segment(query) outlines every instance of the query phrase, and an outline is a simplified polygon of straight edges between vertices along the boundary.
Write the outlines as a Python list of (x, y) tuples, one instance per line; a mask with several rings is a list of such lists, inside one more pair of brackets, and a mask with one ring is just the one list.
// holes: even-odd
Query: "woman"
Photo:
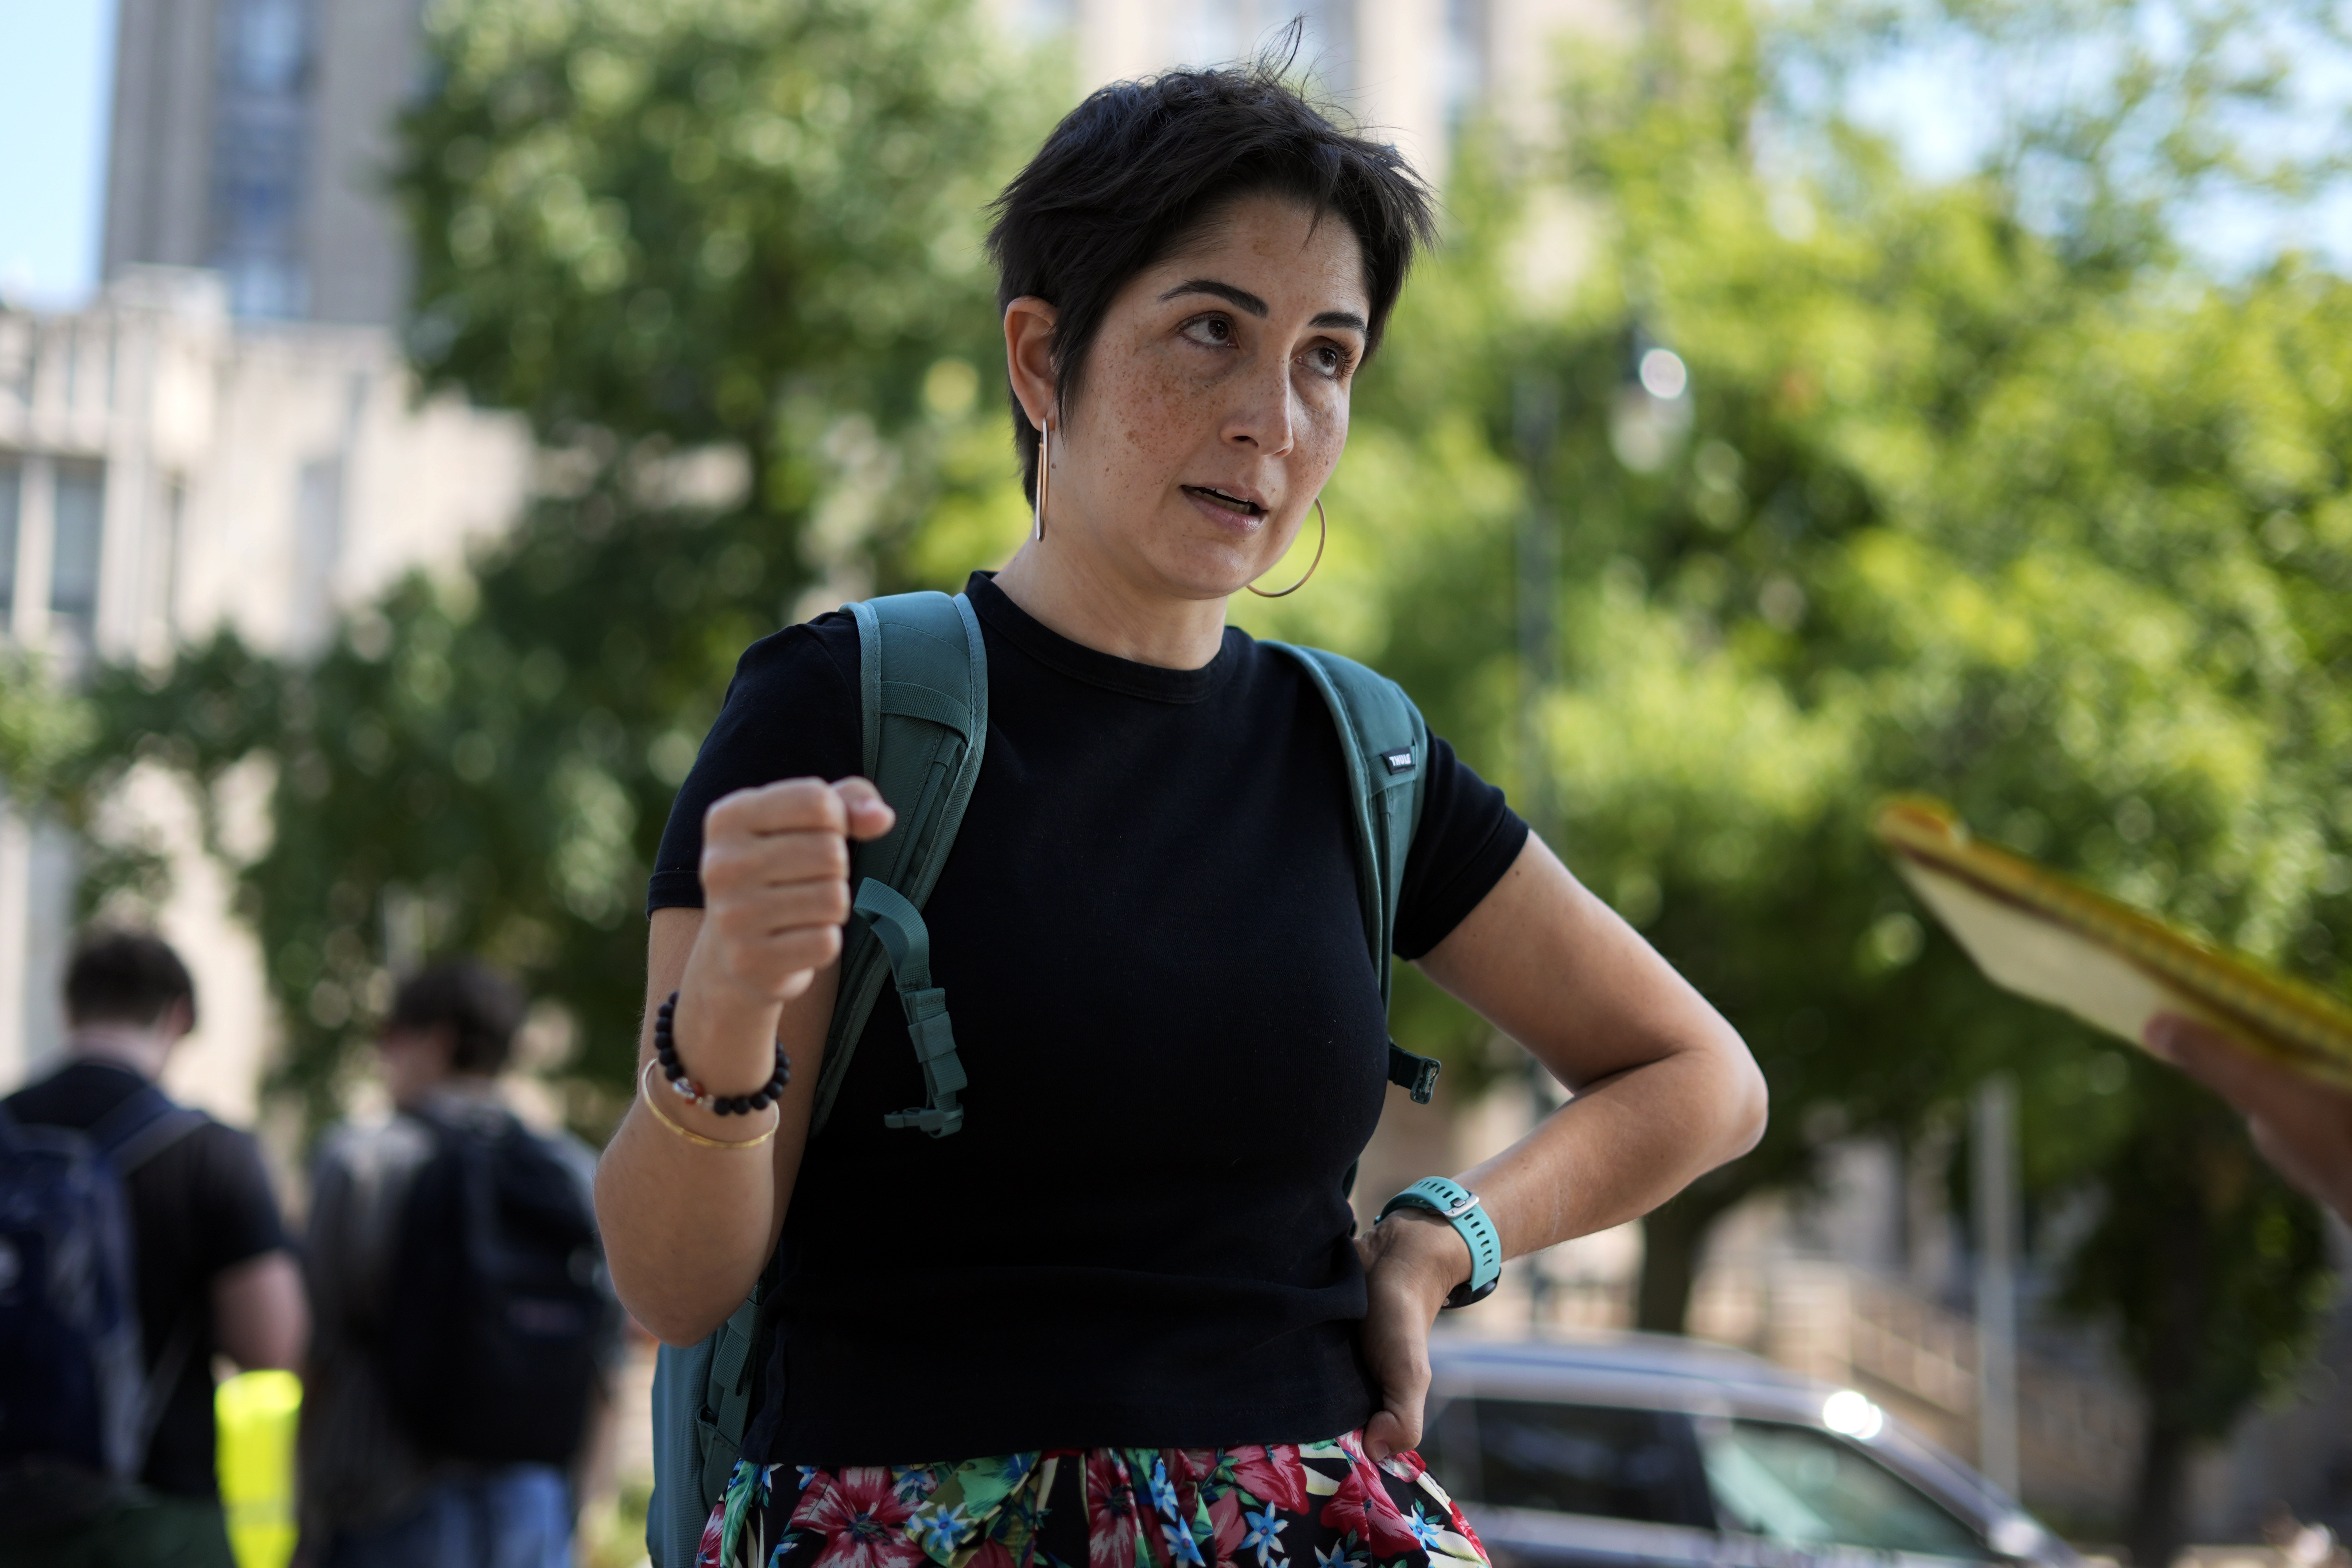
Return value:
[(1474, 1276), (1474, 1235), (1518, 1255), (1635, 1217), (1754, 1141), (1765, 1114), (1762, 1082), (1735, 1032), (1433, 737), (1394, 948), (1531, 1051), (1576, 1097), (1522, 1142), (1459, 1178), (1481, 1204), (1455, 1218), (1406, 1207), (1356, 1241), (1341, 1186), (1383, 1104), (1387, 1034), (1358, 898), (1348, 782), (1332, 719), (1297, 664), (1224, 626), (1225, 602), (1284, 557), (1342, 454), (1352, 378), (1378, 339), (1429, 216), (1423, 189), (1394, 152), (1343, 134), (1264, 70), (1181, 73), (1100, 90), (1068, 117), (1003, 197), (993, 235), (1016, 431), (1038, 517), (1034, 535), (999, 574), (970, 581), (989, 668), (986, 757), (952, 854), (924, 911), (970, 1086), (962, 1130), (933, 1139), (882, 1124), (923, 1091), (897, 1009), (876, 1009), (822, 1138), (807, 1131), (849, 900), (847, 844), (886, 833), (893, 817), (859, 769), (858, 639), (847, 616), (827, 616), (753, 646), (673, 813), (652, 885), (648, 1005), (674, 996), (671, 1058), (717, 1096), (751, 1096), (783, 1056), (800, 1067), (772, 1108), (729, 1115), (669, 1095), (633, 1106), (603, 1161), (598, 1200), (614, 1277), (630, 1310), (666, 1342), (692, 1343), (726, 1319), (782, 1243), (782, 1317), (730, 1498), (712, 1518), (705, 1561), (873, 1565), (1255, 1563), (1482, 1560), (1474, 1537), (1415, 1459), (1434, 1312)]

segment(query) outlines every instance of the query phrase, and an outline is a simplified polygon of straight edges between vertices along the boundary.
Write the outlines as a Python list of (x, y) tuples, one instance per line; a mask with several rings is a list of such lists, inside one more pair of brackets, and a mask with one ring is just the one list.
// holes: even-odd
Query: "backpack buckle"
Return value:
[(1442, 1065), (1440, 1061), (1407, 1051), (1391, 1040), (1389, 1044), (1388, 1080), (1391, 1083), (1407, 1089), (1412, 1100), (1420, 1104), (1429, 1104)]
[(893, 1130), (912, 1129), (921, 1131), (935, 1138), (950, 1135), (960, 1130), (964, 1116), (960, 1106), (915, 1108), (894, 1113), (887, 1113), (884, 1119), (886, 1128)]

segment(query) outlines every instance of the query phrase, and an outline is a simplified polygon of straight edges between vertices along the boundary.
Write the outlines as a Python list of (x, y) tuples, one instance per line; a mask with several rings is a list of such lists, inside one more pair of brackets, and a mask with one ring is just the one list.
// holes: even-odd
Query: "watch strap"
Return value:
[(1499, 1234), (1476, 1194), (1447, 1177), (1428, 1177), (1416, 1182), (1388, 1201), (1378, 1217), (1382, 1220), (1400, 1208), (1420, 1208), (1446, 1220), (1464, 1238), (1472, 1258), (1472, 1276), (1450, 1294), (1444, 1305), (1450, 1309), (1469, 1305), (1490, 1295), (1499, 1282), (1502, 1250)]

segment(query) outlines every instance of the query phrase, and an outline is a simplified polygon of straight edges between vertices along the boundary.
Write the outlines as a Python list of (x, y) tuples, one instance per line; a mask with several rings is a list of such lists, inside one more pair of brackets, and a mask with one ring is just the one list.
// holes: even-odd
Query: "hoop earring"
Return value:
[(1318, 521), (1318, 542), (1315, 556), (1305, 574), (1288, 588), (1272, 592), (1257, 589), (1254, 584), (1245, 584), (1250, 592), (1259, 596), (1270, 598), (1286, 596), (1303, 587), (1318, 568), (1328, 540), (1328, 522), (1318, 496), (1314, 502)]
[(1034, 491), (1033, 542), (1042, 542), (1046, 497), (1050, 478), (1050, 440), (1051, 424), (1049, 419), (1041, 424), (1038, 469)]

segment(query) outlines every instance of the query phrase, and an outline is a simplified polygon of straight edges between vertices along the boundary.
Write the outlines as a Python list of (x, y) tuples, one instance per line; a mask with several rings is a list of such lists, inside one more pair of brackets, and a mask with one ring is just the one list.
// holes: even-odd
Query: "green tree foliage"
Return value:
[[(1650, 1217), (1639, 1311), (1645, 1327), (1679, 1328), (1708, 1224), (1740, 1197), (1811, 1180), (1822, 1140), (1851, 1129), (1908, 1133), (1994, 1067), (2021, 1075), (2031, 1185), (2100, 1200), (2071, 1300), (2120, 1323), (2153, 1415), (2141, 1498), (2177, 1497), (2188, 1443), (2218, 1434), (2291, 1368), (2312, 1331), (2322, 1270), (2312, 1211), (2248, 1154), (2242, 1130), (2158, 1072), (2132, 1071), (2069, 1021), (1996, 994), (1914, 907), (1862, 830), (1883, 794), (1918, 789), (1950, 798), (1983, 831), (2311, 977), (2341, 984), (2352, 926), (2352, 526), (2342, 454), (2352, 433), (2351, 287), (2293, 257), (2236, 277), (2200, 268), (2176, 240), (2180, 193), (2227, 171), (2211, 115), (2258, 99), (2261, 82), (2199, 55), (2141, 68), (2110, 98), (2021, 125), (1977, 178), (1925, 184), (1819, 94), (1790, 101), (1788, 59), (1828, 72), (1803, 29), (1719, 6), (1662, 11), (1629, 58), (1587, 60), (1569, 99), (1565, 163), (1491, 149), (1455, 174), (1455, 245), (1408, 293), (1386, 359), (1369, 371), (1332, 510), (1394, 569), (1271, 613), (1402, 674), (1482, 766), (1520, 756), (1514, 793), (1550, 826), (1570, 862), (1698, 983), (1753, 1045), (1773, 1086), (1773, 1121), (1761, 1147)], [(1514, 658), (1512, 574), (1556, 557), (1556, 677)], [(2185, 1250), (2147, 1162), (2189, 1147), (2202, 1152), (2175, 1186), (2214, 1181)], [(2152, 180), (2147, 145), (2120, 132), (2152, 101), (2180, 116), (2173, 174)], [(1567, 237), (1589, 247), (1576, 280), (1547, 299), (1547, 262)], [(2178, 1521), (2142, 1511), (2137, 1545), (2156, 1552)], [(2004, 13), (1949, 8), (1949, 26), (1995, 27)], [(1530, 440), (1527, 412), (1557, 406), (1556, 435)], [(2095, 5), (2074, 16), (2084, 37), (2123, 13)], [(1538, 550), (1510, 540), (1529, 512)]]
[(106, 730), (83, 763), (85, 797), (139, 758), (174, 767), (207, 790), (247, 757), (271, 761), (274, 838), (240, 877), (289, 1037), (281, 1076), (320, 1116), (388, 993), (394, 958), (470, 951), (507, 964), (568, 1009), (577, 1026), (574, 1120), (596, 1132), (625, 1094), (643, 975), (642, 892), (666, 814), (744, 646), (796, 617), (799, 598), (828, 568), (857, 573), (857, 542), (920, 511), (947, 521), (1003, 508), (1006, 480), (977, 461), (984, 419), (974, 365), (992, 341), (992, 289), (980, 253), (984, 203), (1035, 135), (1038, 107), (969, 8), (952, 0), (835, 2), (453, 0), (430, 14), (443, 89), (410, 116), (403, 190), (418, 229), (419, 310), (410, 335), (427, 382), (526, 412), (547, 446), (551, 488), (507, 539), (453, 578), (403, 581), (307, 665), (263, 659), (225, 635), (157, 678), (102, 671), (90, 696)]
[(61, 688), (45, 661), (36, 656), (11, 649), (0, 655), (0, 790), (20, 800), (52, 797), (94, 737), (95, 717), (87, 705)]
[[(980, 254), (985, 205), (1003, 174), (1022, 95), (985, 22), (960, 0), (588, 0), (559, 5), (520, 0), (446, 0), (429, 13), (441, 81), (407, 123), (408, 163), (401, 182), (419, 246), (413, 355), (429, 382), (528, 413), (544, 436), (568, 441), (583, 428), (692, 444), (726, 440), (761, 456), (774, 447), (780, 382), (890, 422), (911, 412), (923, 372), (946, 348), (985, 346), (992, 337)], [(789, 510), (801, 489), (785, 479), (776, 502)]]
[(569, 1008), (580, 1027), (580, 1120), (595, 1126), (606, 1107), (589, 1086), (624, 1084), (633, 1058), (645, 937), (634, 907), (668, 803), (740, 649), (776, 622), (778, 587), (740, 531), (709, 519), (636, 519), (631, 527), (583, 525), (603, 512), (593, 495), (582, 504), (542, 508), (472, 579), (405, 581), (313, 665), (290, 667), (257, 658), (229, 635), (184, 657), (169, 681), (152, 691), (128, 671), (105, 677), (92, 695), (123, 733), (146, 737), (140, 753), (209, 787), (247, 756), (273, 761), (272, 840), (240, 879), (290, 1036), (284, 1077), (322, 1114), (332, 1108), (347, 1051), (388, 1000), (390, 958), (470, 951), (509, 966)]

